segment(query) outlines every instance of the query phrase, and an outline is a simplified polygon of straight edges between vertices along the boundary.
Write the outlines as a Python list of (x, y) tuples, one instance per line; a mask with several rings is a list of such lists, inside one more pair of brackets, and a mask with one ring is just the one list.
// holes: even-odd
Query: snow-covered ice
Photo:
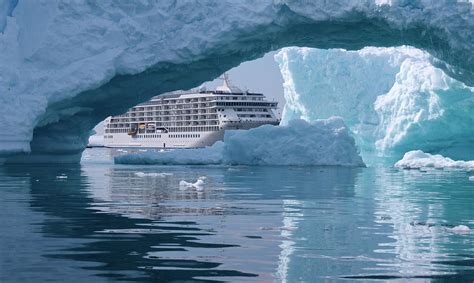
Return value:
[(302, 120), (291, 120), (287, 126), (278, 126), (266, 125), (245, 131), (226, 131), (223, 142), (217, 142), (211, 147), (199, 149), (179, 149), (163, 152), (152, 152), (115, 156), (115, 162), (121, 164), (219, 164), (242, 165), (286, 165), (309, 166), (324, 165), (347, 166), (365, 166), (353, 139), (349, 134), (348, 130), (341, 118), (333, 117), (326, 120), (320, 120), (309, 123)]
[(406, 169), (434, 168), (439, 169), (458, 169), (470, 171), (474, 170), (474, 161), (456, 161), (441, 155), (435, 155), (424, 152), (420, 150), (416, 150), (405, 153), (402, 159), (395, 163), (395, 167)]
[[(42, 1), (0, 0), (0, 130), (0, 155), (9, 156), (7, 162), (68, 160), (79, 161), (81, 151), (86, 147), (89, 134), (94, 125), (109, 115), (122, 113), (128, 108), (157, 94), (178, 89), (188, 89), (213, 78), (244, 61), (257, 58), (268, 51), (295, 44), (321, 48), (336, 48), (359, 49), (365, 46), (380, 46), (408, 44), (427, 51), (437, 58), (436, 64), (452, 76), (470, 85), (474, 85), (474, 15), (471, 1), (415, 1), (345, 0), (323, 1), (265, 0), (252, 2), (224, 0), (208, 5), (200, 1), (71, 1)], [(11, 156), (11, 153), (31, 152), (30, 155)]]
[(474, 158), (473, 144), (474, 128), (474, 89), (450, 77), (441, 69), (433, 65), (434, 58), (427, 53), (411, 47), (383, 48), (368, 47), (358, 51), (326, 50), (293, 47), (281, 50), (275, 57), (280, 67), (284, 82), (286, 104), (283, 115), (283, 122), (297, 118), (309, 121), (326, 118), (335, 115), (341, 116), (354, 133), (357, 142), (363, 150), (374, 150), (401, 153), (415, 149), (438, 152), (455, 157), (464, 157), (470, 154)]

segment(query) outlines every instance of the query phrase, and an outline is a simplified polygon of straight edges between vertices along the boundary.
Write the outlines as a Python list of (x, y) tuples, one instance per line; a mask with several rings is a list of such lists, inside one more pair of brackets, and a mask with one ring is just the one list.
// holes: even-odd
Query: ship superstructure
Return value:
[(226, 130), (250, 129), (265, 124), (279, 125), (279, 120), (275, 113), (277, 102), (268, 102), (263, 94), (244, 91), (230, 84), (228, 77), (225, 75), (223, 79), (224, 84), (211, 91), (202, 88), (198, 90), (187, 92), (164, 94), (153, 97), (150, 101), (140, 104), (130, 109), (124, 114), (110, 117), (106, 120), (104, 132), (104, 142), (106, 147), (135, 147), (158, 148), (193, 148), (209, 146), (222, 139)]

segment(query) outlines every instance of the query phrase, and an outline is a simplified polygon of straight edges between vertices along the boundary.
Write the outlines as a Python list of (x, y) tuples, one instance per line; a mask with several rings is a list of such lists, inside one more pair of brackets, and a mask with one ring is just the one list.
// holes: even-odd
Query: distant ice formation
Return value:
[(275, 57), (283, 74), (286, 103), (283, 115), (283, 122), (296, 118), (301, 118), (309, 121), (326, 118), (333, 115), (341, 116), (355, 135), (358, 144), (365, 150), (376, 150), (386, 153), (395, 152), (399, 154), (414, 149), (436, 152), (459, 158), (474, 158), (474, 99), (474, 89), (450, 77), (441, 69), (433, 65), (434, 58), (427, 53), (411, 47), (383, 48), (368, 47), (358, 51), (332, 50), (323, 50), (307, 48), (284, 48)]
[[(368, 46), (396, 46), (407, 44), (427, 51), (436, 58), (436, 65), (467, 85), (474, 85), (474, 15), (471, 1), (449, 0), (388, 1), (372, 0), (297, 1), (293, 0), (232, 1), (228, 0), (216, 1), (210, 6), (201, 1), (42, 1), (2, 0), (0, 7), (0, 158), (7, 162), (79, 161), (92, 127), (107, 116), (124, 112), (128, 108), (161, 93), (179, 89), (188, 89), (213, 78), (244, 61), (256, 58), (271, 50), (294, 45), (322, 48), (343, 48), (355, 50)], [(395, 132), (387, 142), (397, 138)]]
[(348, 166), (366, 166), (359, 154), (353, 138), (349, 134), (348, 130), (341, 118), (333, 117), (326, 120), (320, 120), (309, 123), (302, 120), (291, 120), (287, 126), (278, 126), (266, 125), (246, 131), (227, 131), (223, 142), (218, 142), (211, 147), (199, 149), (179, 149), (163, 152), (150, 152), (115, 156), (115, 162), (121, 164), (219, 164), (242, 165), (295, 165), (302, 166), (325, 165)]
[(449, 158), (438, 155), (434, 155), (424, 152), (420, 150), (416, 150), (405, 153), (402, 159), (395, 163), (395, 167), (406, 169), (434, 168), (439, 169), (459, 169), (471, 171), (474, 171), (474, 161), (456, 161)]

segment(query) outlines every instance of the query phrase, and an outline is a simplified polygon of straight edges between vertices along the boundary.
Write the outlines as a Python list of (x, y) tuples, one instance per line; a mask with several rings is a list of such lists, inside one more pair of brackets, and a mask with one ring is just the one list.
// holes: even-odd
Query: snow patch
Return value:
[(280, 126), (264, 125), (260, 127), (244, 131), (226, 131), (223, 142), (218, 142), (210, 147), (199, 149), (179, 149), (162, 152), (150, 152), (115, 156), (115, 163), (122, 164), (217, 164), (240, 165), (279, 165), (314, 166), (318, 165), (353, 166), (365, 166), (353, 139), (350, 135), (342, 119), (337, 116), (326, 120), (320, 120), (309, 123), (302, 120), (291, 120), (287, 126)]
[(424, 152), (420, 150), (416, 150), (405, 153), (402, 159), (395, 163), (395, 167), (406, 169), (434, 168), (439, 169), (455, 169), (466, 170), (470, 171), (474, 170), (474, 161), (455, 161), (449, 158), (445, 157), (441, 155), (434, 155)]

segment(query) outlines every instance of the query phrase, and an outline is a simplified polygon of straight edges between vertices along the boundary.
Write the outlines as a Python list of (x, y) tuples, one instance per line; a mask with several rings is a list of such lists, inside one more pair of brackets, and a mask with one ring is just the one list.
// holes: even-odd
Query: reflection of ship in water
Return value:
[[(172, 259), (178, 261), (198, 261), (220, 262), (214, 269), (217, 277), (236, 276), (257, 276), (264, 281), (270, 281), (275, 270), (280, 248), (274, 243), (279, 241), (278, 229), (265, 229), (266, 226), (279, 227), (281, 222), (280, 213), (260, 216), (262, 210), (272, 210), (278, 202), (273, 201), (266, 206), (262, 201), (247, 199), (242, 200), (229, 198), (227, 189), (222, 186), (224, 176), (229, 174), (228, 168), (170, 167), (147, 168), (118, 168), (105, 172), (107, 178), (103, 178), (103, 172), (97, 172), (96, 168), (85, 169), (91, 183), (95, 189), (90, 191), (100, 210), (110, 214), (122, 215), (128, 218), (151, 220), (151, 223), (135, 229), (139, 233), (147, 233), (148, 228), (160, 230), (167, 226), (163, 233), (173, 233), (177, 230), (182, 238), (189, 238), (189, 242), (197, 242), (207, 247), (189, 245), (177, 247), (170, 247), (165, 243), (161, 246), (157, 244), (157, 249), (149, 252), (147, 256), (156, 259)], [(201, 176), (207, 176), (203, 190), (192, 188), (179, 188), (180, 180), (193, 182)], [(253, 253), (241, 253), (246, 246), (252, 247)], [(173, 267), (157, 266), (153, 269), (163, 271)], [(108, 229), (109, 233), (120, 233), (121, 231)], [(232, 270), (241, 274), (225, 274)], [(247, 223), (250, 216), (254, 219), (251, 223)], [(101, 205), (101, 203), (109, 203), (114, 205)]]

